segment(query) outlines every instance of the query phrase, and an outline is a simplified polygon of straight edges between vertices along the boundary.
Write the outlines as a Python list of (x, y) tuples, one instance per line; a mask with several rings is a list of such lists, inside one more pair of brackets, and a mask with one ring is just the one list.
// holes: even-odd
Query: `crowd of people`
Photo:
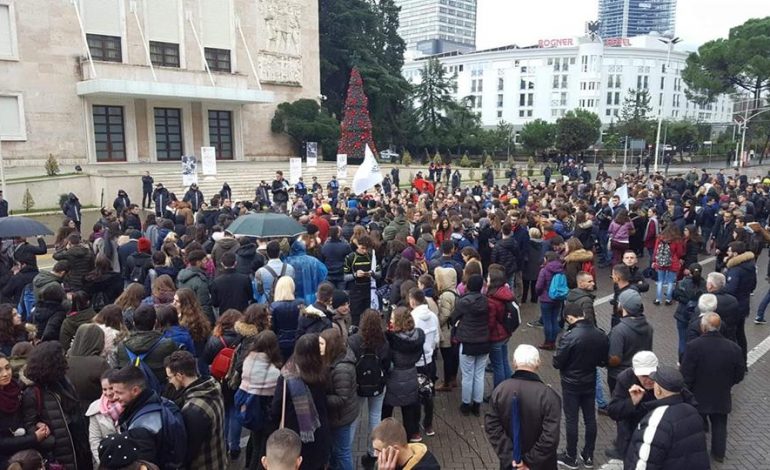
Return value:
[[(463, 186), (447, 165), (430, 168), (427, 180), (420, 172), (408, 188), (401, 188), (397, 168), (363, 196), (336, 182), (289, 185), (280, 171), (272, 183), (258, 185), (255, 200), (234, 202), (228, 185), (207, 200), (195, 184), (180, 199), (145, 174), (141, 208), (122, 189), (88, 234), (84, 229), (77, 195), (70, 194), (63, 208), (66, 218), (56, 234), (51, 271), (39, 271), (36, 258), (49, 250), (42, 238), (5, 240), (0, 259), (0, 468), (43, 459), (49, 468), (225, 469), (244, 461), (249, 469), (440, 469), (426, 442), (442, 429), (434, 425), (435, 393), (458, 393), (462, 415), (483, 416), (486, 434), (505, 469), (593, 468), (598, 411), (617, 422), (617, 434), (606, 456), (625, 461), (626, 468), (704, 468), (725, 458), (731, 387), (743, 379), (747, 362), (746, 321), (757, 280), (756, 261), (770, 238), (766, 228), (770, 207), (769, 178), (692, 171), (675, 176), (629, 174), (611, 178), (602, 168), (593, 180), (582, 165), (566, 162), (559, 177), (538, 181), (510, 172), (504, 185), (489, 181)], [(258, 211), (283, 212), (299, 221), (306, 233), (293, 238), (266, 239), (235, 235), (227, 229), (239, 216)], [(653, 305), (671, 306), (680, 362), (663, 365), (653, 351), (653, 327), (646, 321), (643, 296), (655, 282)], [(611, 318), (600, 318), (594, 306), (598, 268), (611, 266), (613, 293)], [(525, 303), (539, 304), (540, 316), (527, 336), (509, 351)], [(561, 374), (561, 394), (544, 383), (538, 373), (546, 357)], [(360, 460), (354, 458), (355, 436), (364, 433), (369, 447)], [(715, 271), (706, 274), (698, 256), (707, 252), (716, 255)], [(753, 323), (763, 326), (770, 293), (760, 303)], [(578, 449), (579, 412), (585, 425), (583, 448)], [(566, 446), (559, 448), (562, 418), (566, 425)], [(610, 322), (608, 334), (596, 325)], [(391, 417), (400, 408), (401, 423)]]

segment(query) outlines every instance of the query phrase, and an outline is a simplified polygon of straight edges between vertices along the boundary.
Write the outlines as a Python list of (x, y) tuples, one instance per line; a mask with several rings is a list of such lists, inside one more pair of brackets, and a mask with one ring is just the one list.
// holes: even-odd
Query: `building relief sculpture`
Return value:
[(259, 10), (263, 19), (262, 28), (258, 30), (259, 44), (258, 70), (261, 82), (300, 86), (302, 81), (301, 20), (301, 5), (295, 0), (259, 0)]

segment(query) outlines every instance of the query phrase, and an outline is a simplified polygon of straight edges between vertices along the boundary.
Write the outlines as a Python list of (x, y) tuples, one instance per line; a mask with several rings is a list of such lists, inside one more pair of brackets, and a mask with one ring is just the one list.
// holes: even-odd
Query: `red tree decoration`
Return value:
[(358, 69), (354, 67), (351, 72), (347, 96), (344, 108), (344, 118), (341, 124), (341, 136), (338, 148), (338, 154), (347, 154), (348, 159), (359, 159), (364, 158), (366, 144), (376, 154), (376, 149), (372, 135), (372, 127), (368, 110), (368, 100), (364, 92), (362, 79)]

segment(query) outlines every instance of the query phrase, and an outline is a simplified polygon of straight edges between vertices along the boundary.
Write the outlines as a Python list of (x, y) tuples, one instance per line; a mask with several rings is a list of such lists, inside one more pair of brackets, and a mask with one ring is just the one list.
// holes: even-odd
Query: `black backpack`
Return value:
[(363, 353), (356, 363), (357, 392), (359, 397), (374, 397), (378, 396), (383, 392), (385, 385), (385, 374), (382, 368), (380, 359), (374, 351), (365, 349)]
[(503, 318), (502, 324), (505, 329), (509, 334), (513, 334), (521, 324), (520, 308), (514, 301), (510, 301), (505, 303), (505, 312)]
[(146, 264), (141, 264), (139, 265), (135, 265), (130, 273), (130, 277), (129, 281), (132, 283), (138, 283), (144, 285), (148, 273), (148, 269)]

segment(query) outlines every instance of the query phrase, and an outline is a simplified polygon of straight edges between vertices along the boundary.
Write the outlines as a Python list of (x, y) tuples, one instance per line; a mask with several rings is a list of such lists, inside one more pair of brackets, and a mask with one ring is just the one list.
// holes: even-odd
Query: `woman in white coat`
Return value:
[(122, 405), (116, 401), (112, 387), (108, 379), (114, 370), (108, 370), (101, 376), (102, 396), (98, 399), (92, 402), (85, 414), (89, 421), (89, 443), (95, 468), (99, 467), (99, 446), (103, 438), (118, 432), (117, 424), (119, 417), (123, 410)]

